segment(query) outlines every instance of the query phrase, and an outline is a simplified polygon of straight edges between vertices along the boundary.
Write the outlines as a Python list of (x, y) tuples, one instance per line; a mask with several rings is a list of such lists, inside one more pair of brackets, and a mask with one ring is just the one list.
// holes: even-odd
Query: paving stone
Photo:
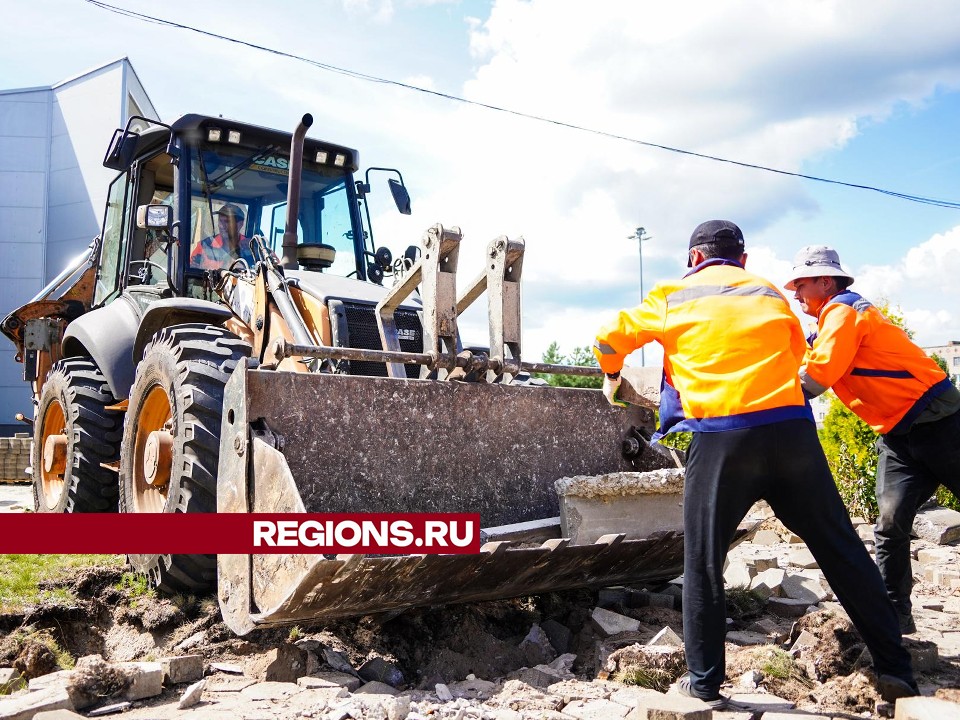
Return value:
[(777, 569), (779, 566), (779, 559), (775, 556), (771, 555), (769, 556), (757, 556), (752, 558), (747, 561), (748, 565), (752, 567), (756, 572), (758, 574), (770, 569)]
[(546, 633), (539, 624), (534, 623), (526, 636), (519, 644), (519, 648), (527, 664), (534, 666), (540, 664), (546, 664), (552, 661), (556, 656), (556, 652), (550, 642), (549, 638)]
[(790, 533), (787, 538), (787, 542), (790, 544), (801, 544), (805, 541), (798, 535), (794, 533)]
[(873, 526), (864, 524), (856, 527), (856, 531), (861, 540), (866, 543), (868, 542), (872, 544), (875, 542), (875, 536)]
[(126, 700), (133, 701), (153, 697), (162, 694), (164, 673), (160, 663), (156, 662), (129, 662), (117, 664), (121, 668), (127, 671), (132, 681), (123, 696)]
[(725, 586), (730, 587), (749, 587), (750, 583), (757, 572), (754, 568), (750, 567), (745, 561), (734, 561), (729, 563), (728, 567), (725, 569), (723, 577)]
[(731, 631), (726, 634), (726, 641), (742, 646), (753, 646), (758, 645), (771, 644), (772, 640), (768, 635), (761, 633), (746, 631)]
[(334, 670), (348, 674), (357, 675), (357, 671), (352, 667), (346, 657), (341, 653), (328, 647), (322, 647), (322, 654), (324, 662)]
[(745, 629), (748, 631), (762, 633), (770, 637), (774, 643), (780, 643), (785, 641), (789, 633), (786, 629), (782, 627), (770, 617), (761, 617)]
[(709, 720), (713, 717), (712, 712), (708, 705), (698, 699), (682, 696), (674, 692), (663, 695), (639, 697), (636, 707), (627, 716), (627, 720)]
[(302, 687), (307, 688), (341, 687), (350, 692), (354, 691), (361, 686), (361, 680), (353, 675), (348, 674), (335, 671), (320, 671), (312, 675), (301, 677), (297, 679), (297, 684)]
[(204, 665), (203, 655), (193, 654), (165, 658), (160, 661), (164, 676), (164, 682), (172, 684), (189, 683), (195, 682), (203, 677)]
[(802, 548), (795, 548), (790, 551), (788, 558), (788, 562), (792, 565), (803, 568), (810, 569), (815, 569), (820, 568), (810, 549)]
[(210, 670), (231, 674), (244, 675), (244, 668), (239, 665), (228, 663), (215, 662), (210, 664)]
[(925, 697), (910, 697), (897, 700), (894, 720), (960, 720), (960, 704), (955, 703), (937, 698)]
[(632, 709), (637, 706), (640, 700), (651, 695), (661, 696), (662, 694), (653, 689), (630, 686), (616, 691), (610, 695), (609, 699), (613, 702), (620, 704)]
[(779, 617), (789, 618), (800, 617), (806, 614), (807, 610), (810, 606), (809, 602), (802, 600), (778, 597), (769, 597), (767, 606), (768, 610)]
[(755, 712), (762, 712), (766, 718), (767, 713), (791, 710), (796, 706), (791, 702), (785, 699), (771, 694), (749, 693), (735, 693), (730, 696), (733, 701), (746, 705)]
[(70, 711), (75, 709), (65, 686), (52, 687), (18, 696), (0, 700), (0, 720), (30, 720), (40, 711), (65, 709)]
[(767, 546), (779, 544), (781, 540), (780, 536), (773, 530), (766, 529), (758, 532), (754, 535), (752, 542), (757, 545), (763, 545)]
[(795, 600), (800, 600), (805, 601), (808, 605), (818, 603), (828, 598), (828, 593), (817, 580), (799, 575), (791, 574), (785, 574), (780, 586), (783, 597)]
[(627, 706), (604, 699), (588, 699), (586, 700), (575, 700), (566, 705), (562, 709), (563, 714), (582, 720), (612, 720), (626, 717), (630, 710)]
[(648, 643), (648, 645), (658, 645), (672, 647), (683, 647), (683, 640), (668, 626), (666, 626), (653, 637)]
[(939, 545), (945, 545), (960, 539), (960, 512), (941, 507), (931, 509), (918, 512), (913, 525), (913, 531), (920, 538)]
[[(755, 716), (752, 712), (746, 711), (741, 711), (729, 710), (721, 711), (713, 710), (713, 720), (754, 720)], [(799, 717), (795, 716), (794, 720), (803, 720), (802, 716)]]
[(568, 627), (553, 619), (547, 619), (541, 625), (555, 651), (559, 654), (567, 653), (571, 649), (572, 633)]
[(781, 585), (787, 574), (784, 570), (777, 568), (772, 568), (756, 574), (751, 583), (750, 589), (760, 589), (761, 584), (770, 590), (771, 596), (778, 597), (782, 596)]
[(957, 562), (958, 553), (955, 548), (951, 548), (939, 546), (925, 548), (920, 548), (917, 553), (917, 559), (923, 566), (952, 563)]
[(800, 720), (802, 717), (802, 720), (832, 720), (833, 715), (809, 714), (805, 712), (799, 716), (795, 713), (785, 712), (771, 712), (767, 711), (762, 714), (763, 720)]
[(595, 607), (591, 615), (593, 622), (599, 631), (605, 636), (609, 636), (625, 632), (636, 632), (640, 627), (640, 621), (599, 607)]
[(41, 711), (33, 716), (33, 720), (82, 720), (84, 716), (73, 711), (65, 709), (57, 709), (55, 710), (47, 710)]
[(128, 701), (123, 702), (107, 704), (85, 711), (88, 717), (99, 717), (122, 713), (127, 711), (132, 707), (132, 703)]
[(0, 694), (9, 694), (27, 685), (26, 681), (18, 670), (14, 668), (0, 668)]
[(74, 676), (74, 671), (70, 670), (60, 670), (30, 679), (28, 683), (28, 688), (31, 692), (68, 685)]

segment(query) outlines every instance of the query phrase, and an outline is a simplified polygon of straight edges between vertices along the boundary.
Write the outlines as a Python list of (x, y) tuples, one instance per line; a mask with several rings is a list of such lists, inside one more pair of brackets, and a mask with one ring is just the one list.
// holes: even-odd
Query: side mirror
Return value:
[(138, 207), (136, 219), (137, 227), (141, 229), (149, 228), (158, 229), (171, 230), (173, 223), (173, 209), (170, 205), (155, 204), (153, 205), (142, 205)]
[(398, 210), (402, 214), (407, 215), (411, 215), (411, 202), (409, 194), (404, 185), (396, 179), (390, 178), (388, 181), (388, 185)]
[(103, 161), (104, 167), (119, 171), (127, 170), (132, 163), (137, 147), (139, 135), (126, 129), (116, 129)]

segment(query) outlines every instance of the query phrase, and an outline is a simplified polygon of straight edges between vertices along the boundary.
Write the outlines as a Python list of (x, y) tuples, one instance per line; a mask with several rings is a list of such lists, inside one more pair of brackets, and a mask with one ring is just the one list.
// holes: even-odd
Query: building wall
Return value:
[[(155, 119), (157, 114), (128, 60), (123, 58), (50, 87), (0, 91), (0, 318), (30, 300), (99, 234), (108, 185), (117, 173), (102, 166), (102, 160), (115, 129), (125, 124), (132, 109)], [(0, 435), (8, 435), (24, 426), (10, 426), (17, 411), (32, 417), (31, 392), (22, 379), (22, 366), (14, 360), (15, 350), (10, 342), (0, 336)]]
[(960, 341), (950, 341), (948, 344), (940, 346), (923, 347), (924, 352), (931, 356), (935, 354), (940, 356), (946, 361), (950, 375), (955, 376), (960, 375)]

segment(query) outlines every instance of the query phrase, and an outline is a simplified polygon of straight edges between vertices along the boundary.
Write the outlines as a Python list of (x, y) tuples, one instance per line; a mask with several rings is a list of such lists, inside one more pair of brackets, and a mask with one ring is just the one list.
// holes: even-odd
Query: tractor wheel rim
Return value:
[(136, 427), (133, 465), (134, 503), (136, 512), (162, 512), (167, 500), (172, 460), (173, 438), (171, 431), (172, 412), (168, 394), (162, 386), (155, 385), (147, 393), (135, 419)]
[[(66, 471), (66, 458), (68, 442), (66, 431), (66, 416), (63, 406), (55, 400), (46, 409), (42, 422), (40, 439), (42, 452), (40, 472), (42, 496), (47, 508), (56, 507), (66, 489), (64, 476)], [(48, 463), (48, 448), (50, 454)]]

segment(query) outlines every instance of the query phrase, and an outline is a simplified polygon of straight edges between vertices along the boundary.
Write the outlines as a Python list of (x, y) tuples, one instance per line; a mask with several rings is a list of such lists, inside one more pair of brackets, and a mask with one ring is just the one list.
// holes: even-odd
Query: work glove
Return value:
[(617, 398), (619, 388), (621, 384), (621, 374), (618, 372), (612, 375), (610, 374), (605, 374), (602, 388), (604, 396), (611, 405), (627, 408), (628, 404)]

